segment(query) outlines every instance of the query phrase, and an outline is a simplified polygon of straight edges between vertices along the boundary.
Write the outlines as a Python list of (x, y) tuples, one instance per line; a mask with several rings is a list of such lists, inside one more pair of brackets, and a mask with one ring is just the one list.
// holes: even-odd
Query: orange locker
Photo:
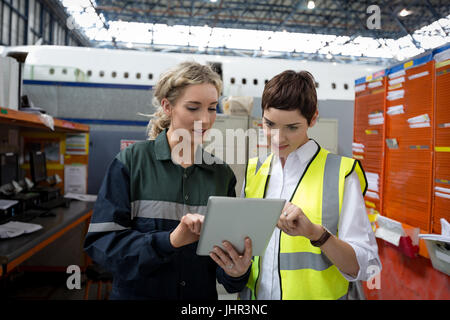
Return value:
[(424, 232), (431, 232), (431, 224), (432, 193), (433, 175), (433, 144), (434, 96), (433, 92), (434, 66), (433, 55), (429, 55), (412, 60), (400, 66), (394, 67), (388, 70), (386, 105), (386, 147), (384, 188), (383, 199), (383, 215), (403, 223), (419, 228)]
[[(375, 212), (400, 222), (406, 227), (419, 227), (421, 233), (441, 233), (440, 219), (450, 220), (450, 44), (441, 47), (420, 55), (406, 62), (384, 70), (383, 77), (377, 78), (373, 75), (355, 80), (355, 94), (353, 158), (360, 159), (369, 178), (371, 174), (375, 175), (379, 184), (378, 199), (372, 199), (373, 194), (366, 194), (365, 199), (368, 213)], [(377, 80), (382, 81), (384, 91), (370, 88)], [(421, 241), (419, 253), (427, 257), (426, 249)], [(384, 117), (378, 124), (372, 119), (381, 116), (381, 109)]]
[(359, 79), (355, 81), (356, 92), (355, 97), (354, 119), (353, 158), (360, 160), (368, 180), (368, 189), (365, 196), (366, 206), (369, 214), (381, 213), (382, 203), (383, 173), (384, 140), (385, 106), (386, 83), (384, 70), (368, 77)]
[(435, 153), (435, 162), (433, 200), (433, 204), (432, 229), (433, 233), (441, 233), (441, 228), (440, 219), (443, 218), (450, 222), (450, 58), (440, 60), (442, 59), (436, 59), (435, 70)]

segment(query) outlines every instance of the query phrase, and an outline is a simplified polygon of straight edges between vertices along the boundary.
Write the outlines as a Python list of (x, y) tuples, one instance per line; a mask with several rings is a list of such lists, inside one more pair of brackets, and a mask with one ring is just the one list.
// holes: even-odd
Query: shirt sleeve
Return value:
[(381, 271), (381, 262), (378, 253), (378, 248), (374, 234), (368, 218), (358, 176), (354, 170), (346, 179), (344, 189), (344, 195), (339, 225), (338, 234), (340, 239), (348, 243), (354, 249), (359, 266), (359, 271), (356, 278), (341, 272), (344, 277), (349, 281), (356, 281), (360, 280), (365, 281)]
[(93, 260), (118, 277), (127, 280), (137, 279), (143, 275), (152, 273), (171, 258), (178, 249), (173, 248), (170, 242), (170, 231), (157, 231), (143, 233), (132, 229), (129, 171), (118, 159), (114, 159), (110, 165), (99, 192), (84, 244), (84, 249)]

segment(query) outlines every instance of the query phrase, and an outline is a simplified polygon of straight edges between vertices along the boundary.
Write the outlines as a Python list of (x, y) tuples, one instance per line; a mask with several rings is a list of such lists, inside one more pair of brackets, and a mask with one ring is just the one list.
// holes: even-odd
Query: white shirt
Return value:
[[(349, 281), (355, 281), (360, 280), (367, 281), (373, 274), (367, 272), (369, 266), (377, 266), (381, 271), (381, 264), (378, 254), (378, 249), (374, 234), (368, 218), (358, 176), (355, 171), (345, 179), (343, 202), (338, 227), (338, 234), (340, 239), (348, 243), (354, 249), (359, 266), (359, 274), (354, 278), (342, 272), (340, 273)], [(280, 198), (289, 201), (307, 165), (319, 148), (312, 139), (305, 144), (289, 154), (283, 168), (278, 156), (274, 155), (271, 174), (266, 192), (266, 198)], [(261, 300), (281, 300), (278, 265), (278, 258), (280, 229), (276, 226), (261, 262), (261, 268), (257, 286), (257, 298)], [(244, 196), (245, 181), (242, 192)]]

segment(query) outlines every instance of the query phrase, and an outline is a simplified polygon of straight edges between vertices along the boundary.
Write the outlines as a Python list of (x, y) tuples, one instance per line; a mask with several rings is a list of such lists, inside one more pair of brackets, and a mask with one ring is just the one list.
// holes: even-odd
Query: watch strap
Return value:
[(317, 240), (310, 240), (311, 245), (316, 246), (314, 247), (319, 247), (323, 245), (329, 238), (331, 235), (331, 234), (327, 229), (322, 226), (322, 227), (324, 231), (320, 238)]

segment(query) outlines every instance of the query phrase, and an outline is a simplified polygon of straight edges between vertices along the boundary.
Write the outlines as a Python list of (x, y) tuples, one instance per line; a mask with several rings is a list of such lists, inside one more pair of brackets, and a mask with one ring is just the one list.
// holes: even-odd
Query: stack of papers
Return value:
[(0, 226), (0, 238), (11, 238), (19, 236), (23, 234), (26, 234), (34, 232), (43, 228), (41, 225), (21, 222), (16, 221), (12, 221), (1, 225)]
[(363, 85), (359, 85), (355, 87), (355, 92), (360, 92), (365, 90), (366, 89), (366, 85), (364, 83)]
[(369, 125), (376, 125), (383, 124), (384, 122), (384, 117), (382, 112), (376, 112), (368, 115)]
[(412, 118), (410, 118), (406, 121), (409, 123), (409, 127), (411, 128), (415, 128), (430, 127), (430, 118), (428, 114), (423, 114)]
[(389, 91), (387, 96), (387, 100), (391, 101), (403, 98), (404, 96), (405, 90), (402, 89), (402, 90)]
[(374, 81), (376, 82), (371, 82), (368, 84), (368, 88), (373, 88), (377, 87), (382, 86), (382, 81)]
[(364, 150), (365, 146), (363, 144), (359, 143), (357, 143), (353, 142), (352, 145), (352, 150), (353, 152), (364, 153)]
[(383, 216), (379, 215), (378, 214), (377, 219), (378, 227), (375, 232), (375, 236), (397, 246), (399, 245), (400, 239), (401, 237), (406, 235), (401, 223)]
[(18, 203), (18, 201), (16, 200), (12, 200), (0, 199), (0, 210), (6, 210), (14, 205)]
[(414, 74), (408, 77), (409, 81), (410, 80), (416, 79), (427, 75), (430, 73), (427, 71), (425, 71), (420, 73)]
[(97, 198), (97, 195), (82, 194), (72, 193), (69, 192), (64, 195), (64, 198), (68, 198), (77, 200), (82, 201), (91, 202), (95, 202)]
[(395, 105), (397, 106), (388, 107), (388, 109), (386, 113), (389, 115), (393, 115), (402, 114), (404, 113), (404, 106), (402, 105)]
[(406, 71), (403, 69), (401, 70), (391, 74), (388, 76), (390, 80), (391, 79), (395, 78), (406, 75)]
[(435, 194), (436, 196), (448, 199), (450, 199), (450, 188), (436, 187), (435, 188)]
[(405, 82), (405, 78), (404, 77), (400, 77), (389, 81), (389, 86), (391, 86)]
[(450, 243), (450, 224), (446, 219), (442, 218), (440, 219), (441, 225), (441, 235), (437, 234), (419, 234), (419, 238), (426, 240), (429, 240), (438, 241)]
[(379, 192), (379, 175), (376, 173), (366, 172), (366, 177), (368, 181), (368, 189), (377, 192)]

